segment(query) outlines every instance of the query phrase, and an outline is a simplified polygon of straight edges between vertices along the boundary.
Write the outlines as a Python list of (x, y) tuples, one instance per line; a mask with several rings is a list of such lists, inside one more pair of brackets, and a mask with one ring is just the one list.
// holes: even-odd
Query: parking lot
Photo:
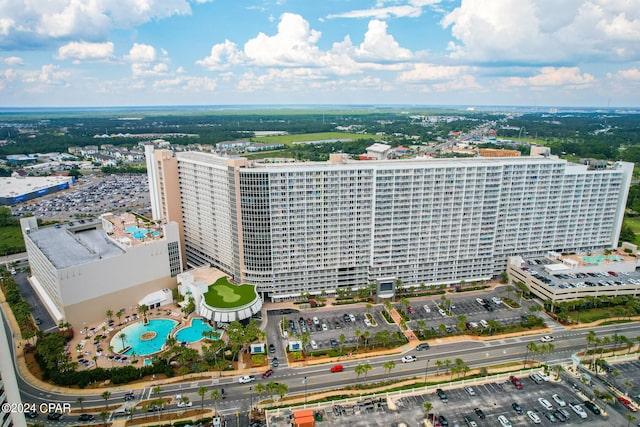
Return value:
[[(530, 410), (539, 417), (541, 426), (559, 424), (559, 420), (550, 421), (544, 413), (556, 413), (560, 406), (551, 396), (557, 394), (566, 404), (562, 409), (570, 415), (562, 424), (567, 425), (595, 426), (611, 425), (610, 420), (600, 415), (596, 415), (583, 406), (582, 400), (567, 382), (543, 382), (538, 384), (527, 378), (522, 378), (523, 388), (518, 390), (511, 382), (501, 383), (490, 383), (472, 386), (473, 396), (463, 387), (444, 391), (449, 402), (444, 402), (434, 393), (410, 396), (394, 399), (396, 410), (392, 411), (386, 405), (375, 402), (347, 407), (342, 407), (337, 411), (332, 407), (325, 411), (328, 424), (344, 426), (391, 426), (403, 422), (409, 425), (418, 425), (424, 418), (423, 404), (428, 401), (433, 405), (431, 412), (435, 417), (444, 416), (448, 426), (468, 426), (473, 421), (479, 426), (499, 426), (498, 416), (505, 416), (512, 426), (522, 426), (535, 424), (526, 413)], [(582, 418), (568, 406), (570, 402), (578, 403), (585, 410), (586, 418)], [(543, 398), (553, 405), (553, 410), (546, 410), (537, 399)], [(515, 401), (523, 412), (519, 415), (512, 406)], [(480, 418), (475, 411), (476, 407), (482, 410), (484, 418)], [(469, 423), (465, 420), (465, 416), (469, 418)]]

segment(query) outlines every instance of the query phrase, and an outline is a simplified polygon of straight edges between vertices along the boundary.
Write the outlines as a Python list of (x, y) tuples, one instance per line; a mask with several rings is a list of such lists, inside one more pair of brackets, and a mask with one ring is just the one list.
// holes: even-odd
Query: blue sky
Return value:
[(640, 8), (635, 0), (214, 0), (0, 0), (0, 107), (192, 105), (238, 104), (380, 104), (469, 105), (605, 106), (638, 107), (640, 96)]

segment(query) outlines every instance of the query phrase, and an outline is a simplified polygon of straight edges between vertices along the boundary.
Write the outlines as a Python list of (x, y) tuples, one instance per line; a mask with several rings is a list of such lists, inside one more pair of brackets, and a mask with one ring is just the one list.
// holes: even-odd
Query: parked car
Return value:
[(404, 363), (408, 363), (417, 361), (417, 357), (415, 356), (409, 355), (405, 355), (407, 356), (403, 356), (401, 360), (403, 364)]
[(521, 381), (515, 376), (510, 376), (509, 379), (512, 383), (517, 389), (522, 389), (523, 386), (522, 385)]
[(326, 323), (323, 323), (321, 327), (323, 331), (327, 331), (328, 329), (328, 325), (327, 327)]
[(508, 419), (503, 415), (498, 416), (498, 420), (501, 426), (504, 427), (512, 427), (512, 425)]
[(471, 417), (465, 414), (464, 419), (468, 427), (478, 427), (478, 425), (476, 421)]
[(438, 418), (439, 424), (443, 427), (448, 427), (449, 425), (448, 421), (444, 415), (439, 415)]
[(549, 412), (550, 411), (546, 411), (545, 410), (544, 415), (549, 421), (553, 423), (557, 420), (553, 413)]
[(630, 410), (630, 411), (635, 412), (637, 411), (637, 408), (634, 406), (633, 405), (630, 400), (621, 396), (622, 397), (618, 397), (618, 401), (622, 403), (623, 405), (624, 406)]
[(578, 404), (573, 402), (570, 402), (569, 405), (570, 408), (579, 416), (584, 419), (585, 418), (587, 418), (587, 415), (583, 408)]
[(431, 347), (430, 346), (428, 343), (422, 343), (415, 347), (417, 351), (427, 350)]
[(276, 348), (274, 344), (269, 344), (268, 349), (268, 350), (270, 354), (274, 354), (276, 352)]
[(465, 391), (470, 395), (468, 396), (475, 396), (476, 394), (474, 390), (471, 386), (466, 386), (464, 387)]
[(563, 413), (558, 410), (555, 410), (553, 414), (557, 420), (558, 419), (561, 422), (566, 422), (568, 418)]
[(271, 366), (274, 367), (278, 367), (279, 365), (279, 361), (278, 359), (274, 357), (271, 361)]
[(514, 402), (512, 403), (512, 407), (516, 412), (519, 415), (523, 414), (523, 411), (521, 407), (518, 403)]
[(598, 406), (592, 402), (588, 400), (587, 400), (583, 402), (584, 406), (596, 415), (600, 415), (602, 413), (601, 412)]
[(553, 393), (552, 398), (558, 405), (562, 407), (566, 406), (566, 402), (558, 395), (560, 394), (554, 394)]
[(407, 309), (408, 312), (412, 314), (415, 313), (415, 309), (413, 307), (409, 306)]
[(441, 389), (439, 387), (436, 391), (436, 393), (443, 403), (444, 402), (448, 402), (448, 398), (447, 394)]
[(527, 415), (530, 420), (534, 423), (536, 424), (540, 424), (541, 423), (541, 419), (540, 418), (535, 412), (531, 411), (527, 411)]
[(481, 419), (485, 419), (485, 415), (481, 408), (474, 408), (474, 413)]
[(338, 372), (342, 372), (343, 370), (343, 366), (341, 365), (335, 365), (331, 368), (331, 372), (335, 373)]
[(272, 374), (273, 376), (274, 371), (271, 369), (269, 369), (262, 374), (262, 378), (269, 378)]
[(311, 340), (310, 343), (310, 347), (311, 345), (312, 350), (318, 350), (319, 347), (318, 346), (315, 340)]
[(249, 383), (255, 381), (255, 377), (252, 375), (247, 375), (240, 377), (238, 381), (241, 384)]
[(539, 398), (538, 401), (546, 410), (552, 410), (553, 408), (553, 407), (549, 401), (544, 398)]

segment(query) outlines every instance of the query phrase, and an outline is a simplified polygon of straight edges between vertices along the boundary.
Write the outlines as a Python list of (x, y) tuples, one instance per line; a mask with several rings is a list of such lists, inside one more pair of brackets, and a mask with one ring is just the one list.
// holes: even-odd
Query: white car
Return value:
[(319, 325), (319, 318), (317, 317), (313, 317), (313, 319), (312, 320), (314, 325)]
[(553, 406), (551, 405), (549, 401), (544, 398), (539, 398), (538, 401), (546, 410), (553, 410)]
[(193, 402), (189, 401), (185, 401), (187, 402), (180, 400), (177, 405), (179, 407), (191, 407), (193, 404)]
[(241, 377), (240, 377), (238, 381), (241, 384), (251, 383), (251, 382), (255, 381), (255, 377), (252, 375), (246, 375)]
[(447, 313), (442, 309), (439, 309), (439, 314), (444, 317), (447, 317)]
[(555, 339), (551, 336), (544, 336), (540, 338), (541, 343), (542, 342), (553, 342), (554, 340)]
[(537, 373), (537, 374), (543, 381), (548, 382), (549, 380), (549, 378), (542, 370)]
[(481, 298), (476, 298), (476, 303), (477, 301), (480, 305), (484, 305), (484, 300)]
[(328, 326), (324, 323), (322, 325), (322, 329), (323, 331), (327, 331), (328, 330)]
[(371, 327), (372, 325), (369, 319), (365, 317), (364, 319), (364, 323), (366, 327)]
[(353, 322), (355, 323), (356, 322), (356, 318), (353, 314), (349, 314), (349, 317), (352, 323)]
[(417, 357), (416, 356), (406, 355), (408, 356), (403, 356), (401, 360), (403, 364), (404, 363), (408, 363), (417, 361)]
[(498, 421), (499, 421), (501, 426), (504, 427), (512, 427), (512, 425), (508, 419), (503, 415), (501, 415), (498, 417)]
[(423, 308), (424, 309), (426, 313), (430, 313), (431, 311), (429, 306), (428, 305), (424, 305)]
[(474, 390), (471, 386), (467, 386), (466, 385), (465, 390), (469, 395), (470, 396), (475, 396), (476, 394)]
[(535, 424), (539, 424), (541, 423), (541, 419), (540, 418), (535, 412), (531, 411), (527, 411), (527, 415), (531, 421)]
[(579, 416), (584, 419), (587, 418), (587, 414), (586, 413), (580, 405), (572, 402), (570, 404), (569, 402), (569, 407)]
[(310, 345), (313, 350), (317, 350), (318, 348), (318, 346), (316, 342), (314, 341), (316, 340), (311, 340), (310, 343)]
[(496, 305), (498, 305), (502, 303), (502, 302), (501, 298), (495, 297), (493, 297), (492, 300)]
[(557, 394), (553, 394), (552, 397), (552, 398), (559, 406), (564, 407), (566, 406), (566, 402)]

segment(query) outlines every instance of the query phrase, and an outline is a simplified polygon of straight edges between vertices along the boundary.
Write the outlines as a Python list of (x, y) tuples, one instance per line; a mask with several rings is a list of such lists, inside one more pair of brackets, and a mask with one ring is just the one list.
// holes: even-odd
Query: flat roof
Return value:
[(57, 186), (67, 182), (71, 183), (72, 177), (66, 176), (49, 176), (45, 177), (26, 177), (22, 178), (12, 177), (0, 177), (0, 197), (10, 198)]
[[(74, 231), (70, 230), (70, 226), (66, 224), (59, 227), (51, 226), (30, 230), (29, 236), (34, 243), (45, 255), (57, 269), (62, 269), (124, 254), (122, 249), (108, 240), (99, 220), (88, 221), (83, 229)], [(96, 228), (90, 228), (90, 224), (95, 224)]]

